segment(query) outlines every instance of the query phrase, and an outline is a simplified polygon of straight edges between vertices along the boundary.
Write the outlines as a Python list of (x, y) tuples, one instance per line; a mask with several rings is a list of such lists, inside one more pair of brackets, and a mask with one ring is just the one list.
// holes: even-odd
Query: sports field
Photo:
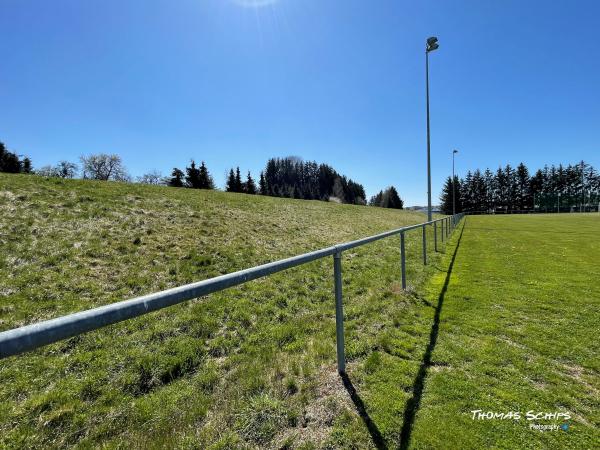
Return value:
[[(410, 438), (410, 448), (552, 448), (591, 449), (600, 445), (600, 347), (598, 338), (600, 329), (600, 216), (596, 214), (580, 215), (561, 215), (469, 216), (456, 237), (456, 245), (448, 276), (439, 273), (430, 287), (431, 302), (436, 301), (436, 314), (413, 400), (417, 406), (412, 429), (406, 426), (404, 436)], [(481, 418), (490, 416), (489, 412), (497, 413), (493, 419)], [(543, 431), (554, 424), (560, 428)], [(558, 413), (568, 413), (568, 419)]]

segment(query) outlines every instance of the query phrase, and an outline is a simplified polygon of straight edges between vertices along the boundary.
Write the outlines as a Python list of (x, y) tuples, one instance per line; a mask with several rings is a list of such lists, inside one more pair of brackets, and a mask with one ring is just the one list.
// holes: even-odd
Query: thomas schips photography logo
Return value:
[(569, 431), (570, 425), (568, 421), (571, 419), (570, 413), (563, 411), (543, 411), (529, 410), (524, 413), (520, 411), (509, 411), (501, 412), (478, 410), (471, 410), (471, 416), (472, 420), (486, 421), (487, 420), (506, 420), (519, 421), (526, 420), (529, 424), (529, 429), (542, 432), (549, 431)]

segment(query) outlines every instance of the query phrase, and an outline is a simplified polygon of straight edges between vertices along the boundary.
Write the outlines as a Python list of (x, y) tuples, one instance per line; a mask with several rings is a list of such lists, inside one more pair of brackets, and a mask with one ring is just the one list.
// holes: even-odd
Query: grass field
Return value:
[[(449, 276), (439, 274), (429, 286), (430, 299), (437, 305), (438, 313), (424, 360), (423, 380), (416, 399), (419, 404), (410, 438), (411, 448), (593, 449), (600, 447), (600, 343), (600, 283), (600, 218), (599, 214), (576, 215), (563, 214), (534, 216), (472, 216), (467, 218)], [(501, 412), (521, 411), (521, 420), (472, 420), (472, 410)], [(572, 420), (527, 420), (526, 412), (569, 412)], [(529, 428), (531, 424), (569, 424), (568, 431), (540, 431)]]
[[(18, 448), (33, 447), (98, 446), (136, 448), (168, 447), (191, 448), (334, 447), (352, 443), (365, 448), (373, 441), (357, 409), (335, 371), (335, 336), (332, 261), (327, 259), (25, 354), (0, 361), (0, 447)], [(225, 273), (425, 220), (423, 214), (362, 207), (201, 191), (72, 180), (66, 181), (0, 174), (0, 331)], [(399, 239), (394, 237), (345, 254), (343, 261), (347, 351), (352, 382), (361, 395), (370, 395), (384, 439), (394, 443), (398, 436), (404, 397), (418, 366), (420, 348), (426, 341), (431, 314), (418, 297), (399, 293)], [(408, 235), (408, 277), (414, 291), (436, 268), (432, 265), (422, 269), (419, 231)], [(379, 367), (390, 367), (389, 381), (370, 390), (364, 380)], [(422, 325), (415, 319), (423, 313)]]
[[(397, 448), (594, 448), (598, 424), (598, 287), (593, 274), (600, 273), (597, 238), (600, 218), (594, 215), (471, 217), (454, 235), (445, 253), (431, 254), (430, 266), (422, 267), (419, 231), (408, 234), (408, 293), (400, 290), (398, 238), (389, 238), (343, 255), (348, 378), (342, 382), (335, 369), (335, 333), (331, 259), (320, 261), (0, 362), (0, 447), (19, 448), (105, 447), (110, 448)], [(218, 275), (424, 220), (421, 214), (353, 206), (125, 184), (51, 180), (0, 174), (0, 330)], [(472, 421), (470, 410), (501, 411), (571, 411), (569, 432), (538, 432), (523, 421)]]

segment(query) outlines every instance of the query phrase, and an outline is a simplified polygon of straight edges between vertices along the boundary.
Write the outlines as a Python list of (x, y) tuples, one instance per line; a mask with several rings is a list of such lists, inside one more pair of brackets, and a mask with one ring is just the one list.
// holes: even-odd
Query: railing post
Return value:
[(442, 219), (440, 222), (441, 230), (440, 237), (441, 235), (441, 240), (442, 244), (444, 242), (445, 234), (444, 227), (445, 219)]
[(438, 251), (437, 240), (437, 222), (434, 222), (434, 251), (436, 252)]
[(335, 295), (336, 325), (337, 364), (339, 374), (346, 374), (345, 364), (344, 339), (343, 307), (342, 300), (342, 271), (341, 260), (342, 252), (337, 252), (333, 255), (334, 259), (334, 273)]
[(401, 269), (402, 285), (402, 289), (406, 291), (406, 268), (405, 247), (405, 233), (401, 231), (400, 236), (401, 240), (400, 244), (401, 256)]
[(427, 225), (423, 225), (422, 230), (422, 234), (423, 254), (423, 264), (426, 265), (427, 265), (427, 252), (426, 233), (426, 229)]

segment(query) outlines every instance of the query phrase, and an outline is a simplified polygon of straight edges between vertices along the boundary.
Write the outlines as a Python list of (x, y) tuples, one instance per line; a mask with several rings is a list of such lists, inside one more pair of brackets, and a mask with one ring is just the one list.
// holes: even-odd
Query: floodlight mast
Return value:
[(437, 37), (429, 37), (426, 42), (426, 104), (427, 126), (427, 180), (428, 208), (428, 221), (432, 220), (431, 184), (431, 169), (430, 146), (430, 121), (429, 98), (429, 61), (428, 57), (430, 52), (438, 49), (439, 46)]
[(453, 150), (452, 159), (452, 186), (453, 206), (453, 215), (457, 214), (456, 213), (455, 189), (455, 156), (458, 152), (459, 151), (455, 149)]

